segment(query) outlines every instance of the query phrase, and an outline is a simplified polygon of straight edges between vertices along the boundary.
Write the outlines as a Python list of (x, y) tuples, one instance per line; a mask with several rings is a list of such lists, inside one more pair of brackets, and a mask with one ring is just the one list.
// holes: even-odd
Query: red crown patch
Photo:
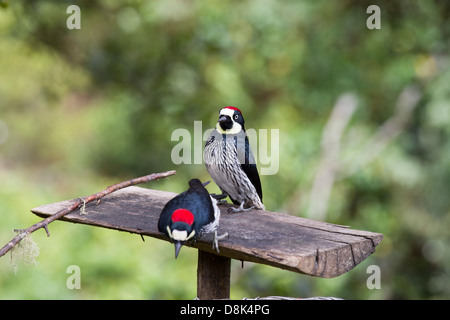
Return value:
[(194, 221), (194, 217), (193, 213), (186, 209), (178, 209), (174, 211), (172, 215), (172, 222), (183, 222), (189, 224), (187, 225), (192, 225), (193, 221)]
[(237, 111), (242, 114), (241, 110), (235, 107), (231, 106), (227, 106), (223, 108), (234, 110)]

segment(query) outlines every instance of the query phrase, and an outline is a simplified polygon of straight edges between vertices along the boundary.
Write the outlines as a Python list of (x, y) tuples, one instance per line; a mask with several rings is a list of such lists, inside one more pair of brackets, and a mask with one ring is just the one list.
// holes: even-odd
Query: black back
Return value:
[(168, 226), (172, 226), (172, 222), (171, 218), (174, 211), (178, 209), (186, 209), (192, 212), (194, 216), (194, 222), (188, 231), (189, 233), (195, 228), (197, 236), (200, 232), (201, 228), (214, 220), (214, 210), (209, 193), (198, 179), (191, 179), (189, 183), (190, 188), (186, 191), (176, 196), (166, 204), (161, 213), (158, 223), (158, 230), (162, 233), (168, 236), (166, 228)]

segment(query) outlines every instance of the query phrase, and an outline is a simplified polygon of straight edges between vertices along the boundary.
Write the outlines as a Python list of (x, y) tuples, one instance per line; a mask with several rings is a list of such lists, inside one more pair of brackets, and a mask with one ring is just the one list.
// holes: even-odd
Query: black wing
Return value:
[(257, 168), (249, 143), (247, 136), (245, 136), (245, 162), (241, 163), (241, 167), (255, 188), (260, 198), (260, 199), (262, 203), (262, 189), (260, 179)]
[(200, 228), (214, 220), (214, 211), (211, 199), (208, 192), (202, 183), (197, 179), (192, 179), (190, 182), (190, 188), (186, 191), (176, 196), (166, 204), (161, 213), (158, 223), (158, 230), (168, 236), (166, 226), (171, 224), (170, 223), (171, 218), (174, 211), (181, 208), (187, 209), (193, 213), (195, 217), (194, 223), (196, 228)]
[(160, 215), (158, 223), (158, 229), (159, 231), (167, 236), (169, 236), (166, 228), (169, 224), (170, 226), (170, 222), (172, 215), (172, 214), (177, 208), (177, 200), (179, 199), (179, 195), (174, 198), (170, 200), (166, 204), (163, 209)]
[(259, 175), (258, 173), (256, 164), (241, 164), (241, 167), (255, 188), (262, 202), (262, 189)]
[(197, 179), (193, 179), (189, 181), (190, 188), (187, 192), (186, 197), (190, 200), (186, 205), (187, 209), (194, 213), (195, 217), (195, 222), (197, 231), (214, 220), (214, 210), (211, 198), (209, 193), (201, 182)]

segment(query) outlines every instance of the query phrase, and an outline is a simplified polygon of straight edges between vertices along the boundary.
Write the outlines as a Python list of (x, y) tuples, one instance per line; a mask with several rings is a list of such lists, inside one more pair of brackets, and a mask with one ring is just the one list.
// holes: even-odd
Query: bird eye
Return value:
[(236, 114), (235, 116), (234, 116), (235, 121), (236, 120), (240, 117)]

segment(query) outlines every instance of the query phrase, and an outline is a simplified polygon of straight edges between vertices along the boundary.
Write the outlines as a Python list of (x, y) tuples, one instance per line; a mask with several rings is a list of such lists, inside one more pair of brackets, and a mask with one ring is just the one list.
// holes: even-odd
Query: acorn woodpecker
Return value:
[(219, 252), (218, 241), (229, 235), (227, 234), (220, 236), (217, 235), (217, 230), (219, 223), (220, 211), (217, 205), (217, 200), (211, 197), (200, 180), (196, 179), (189, 180), (189, 189), (173, 198), (166, 204), (161, 213), (158, 223), (158, 230), (173, 241), (175, 248), (175, 257), (176, 259), (182, 246), (189, 240), (195, 240), (204, 234), (210, 233), (214, 233), (213, 248)]
[[(219, 118), (215, 128), (210, 135), (205, 144), (204, 155), (204, 159), (207, 170), (214, 181), (222, 191), (222, 195), (214, 195), (217, 199), (224, 198), (228, 195), (233, 203), (240, 206), (237, 208), (230, 208), (233, 212), (247, 211), (253, 208), (265, 210), (262, 200), (262, 191), (261, 184), (254, 157), (252, 153), (244, 126), (244, 119), (240, 110), (236, 107), (228, 106), (221, 109), (219, 113)], [(250, 207), (244, 210), (244, 206)]]

